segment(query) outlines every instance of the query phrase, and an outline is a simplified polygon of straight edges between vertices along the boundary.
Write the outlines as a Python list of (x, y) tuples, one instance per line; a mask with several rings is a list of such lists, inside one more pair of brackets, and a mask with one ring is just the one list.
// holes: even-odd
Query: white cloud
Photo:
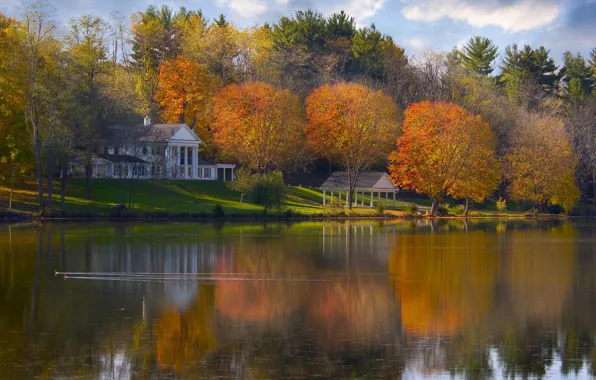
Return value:
[(427, 42), (425, 38), (421, 37), (413, 37), (415, 38), (411, 38), (406, 41), (408, 45), (415, 49), (420, 50), (426, 46), (427, 44)]
[(509, 32), (515, 32), (533, 29), (550, 24), (561, 14), (562, 8), (560, 4), (536, 0), (522, 0), (515, 2), (500, 3), (495, 1), (490, 1), (474, 3), (464, 0), (426, 0), (420, 3), (405, 6), (402, 11), (405, 19), (432, 22), (445, 18), (467, 22), (471, 25), (476, 27), (497, 26)]
[(366, 19), (371, 17), (378, 13), (383, 7), (386, 1), (387, 0), (349, 0), (339, 4), (334, 8), (332, 12), (338, 12), (344, 10), (348, 15), (353, 16), (359, 26)]
[(265, 13), (268, 9), (267, 4), (262, 0), (217, 0), (217, 4), (220, 6), (226, 6), (231, 9), (236, 13), (241, 16), (248, 18), (259, 16)]

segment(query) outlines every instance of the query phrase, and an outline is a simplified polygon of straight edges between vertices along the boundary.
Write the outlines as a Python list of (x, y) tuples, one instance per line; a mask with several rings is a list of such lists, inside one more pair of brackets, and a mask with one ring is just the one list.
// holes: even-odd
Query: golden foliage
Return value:
[(209, 139), (207, 128), (211, 118), (212, 97), (218, 85), (218, 81), (213, 78), (205, 66), (189, 60), (182, 56), (172, 60), (165, 61), (160, 68), (157, 91), (155, 95), (155, 100), (160, 108), (160, 118), (167, 123), (185, 123), (194, 128), (202, 139)]
[(215, 141), (223, 153), (237, 160), (248, 167), (258, 171), (274, 167), (282, 167), (290, 161), (296, 159), (301, 152), (302, 139), (303, 111), (299, 98), (288, 90), (283, 90), (262, 82), (246, 82), (240, 85), (230, 85), (220, 90), (216, 95), (214, 101), (214, 108), (215, 120), (213, 124), (214, 129)]
[(527, 200), (538, 203), (560, 204), (568, 213), (579, 199), (580, 194), (575, 182), (575, 169), (577, 161), (573, 154), (569, 140), (562, 121), (558, 117), (541, 115), (533, 113), (522, 113), (518, 119), (518, 124), (515, 130), (511, 152), (506, 156), (507, 168), (507, 177), (510, 182), (508, 189), (512, 200)]
[(391, 178), (396, 185), (423, 193), (436, 200), (445, 195), (449, 195), (455, 198), (469, 198), (481, 202), (496, 189), (500, 180), (500, 166), (495, 153), (496, 142), (489, 125), (478, 116), (472, 115), (463, 108), (452, 103), (423, 101), (419, 103), (412, 104), (406, 109), (403, 127), (403, 135), (397, 139), (397, 150), (389, 155)]

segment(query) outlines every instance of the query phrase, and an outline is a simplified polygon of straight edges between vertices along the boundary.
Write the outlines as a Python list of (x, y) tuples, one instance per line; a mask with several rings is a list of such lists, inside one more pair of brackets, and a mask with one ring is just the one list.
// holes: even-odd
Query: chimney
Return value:
[(144, 126), (149, 126), (151, 123), (151, 118), (149, 116), (145, 116), (144, 121)]

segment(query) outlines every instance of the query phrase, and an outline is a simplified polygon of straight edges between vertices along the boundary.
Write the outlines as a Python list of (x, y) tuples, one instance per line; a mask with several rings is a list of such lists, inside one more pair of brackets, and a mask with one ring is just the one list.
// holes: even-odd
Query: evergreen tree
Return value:
[(498, 48), (494, 44), (492, 40), (484, 37), (475, 36), (470, 39), (467, 44), (459, 54), (461, 59), (461, 63), (467, 68), (481, 75), (489, 75), (494, 71), (493, 63), (497, 55)]
[(566, 51), (563, 56), (564, 65), (559, 74), (560, 81), (564, 88), (566, 95), (577, 98), (583, 98), (585, 95), (590, 93), (593, 85), (592, 81), (590, 68), (584, 57), (579, 53), (573, 55), (570, 51)]
[(502, 70), (501, 81), (505, 83), (515, 78), (523, 78), (535, 80), (537, 83), (546, 88), (552, 88), (556, 79), (555, 71), (557, 70), (554, 60), (549, 55), (550, 51), (542, 46), (535, 50), (530, 45), (524, 45), (523, 49), (519, 49), (517, 43), (506, 47), (501, 68)]

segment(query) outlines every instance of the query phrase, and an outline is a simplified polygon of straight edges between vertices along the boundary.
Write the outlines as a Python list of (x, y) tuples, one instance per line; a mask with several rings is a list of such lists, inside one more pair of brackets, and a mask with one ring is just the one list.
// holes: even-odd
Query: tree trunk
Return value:
[(596, 169), (593, 169), (592, 172), (592, 181), (593, 199), (593, 204), (595, 204), (596, 206)]
[(39, 135), (39, 127), (36, 125), (34, 125), (34, 140), (35, 147), (34, 151), (36, 168), (36, 175), (38, 183), (38, 200), (40, 211), (43, 207), (43, 182), (41, 162), (41, 139)]
[(246, 193), (241, 192), (240, 195), (240, 202), (242, 205), (243, 201), (244, 195)]
[(68, 168), (67, 167), (68, 165), (66, 161), (63, 161), (61, 171), (61, 207), (64, 211), (65, 207), (65, 201), (66, 185)]
[(465, 204), (464, 217), (468, 217), (469, 209), (469, 198), (466, 198), (465, 200)]
[(438, 199), (432, 199), (432, 203), (430, 215), (434, 217), (436, 213), (439, 203)]
[[(92, 193), (93, 165), (93, 161), (92, 152), (90, 151), (88, 152), (87, 153), (87, 157), (86, 178), (87, 176), (86, 193), (87, 199), (91, 200), (93, 195)], [(89, 146), (88, 150), (92, 149)]]
[(13, 167), (11, 171), (11, 185), (9, 201), (9, 205), (8, 209), (11, 210), (12, 208), (12, 204), (14, 189), (14, 180), (15, 172), (16, 168)]
[(47, 187), (47, 205), (50, 210), (53, 205), (53, 175), (54, 173), (53, 156), (50, 148), (48, 151), (46, 163)]

